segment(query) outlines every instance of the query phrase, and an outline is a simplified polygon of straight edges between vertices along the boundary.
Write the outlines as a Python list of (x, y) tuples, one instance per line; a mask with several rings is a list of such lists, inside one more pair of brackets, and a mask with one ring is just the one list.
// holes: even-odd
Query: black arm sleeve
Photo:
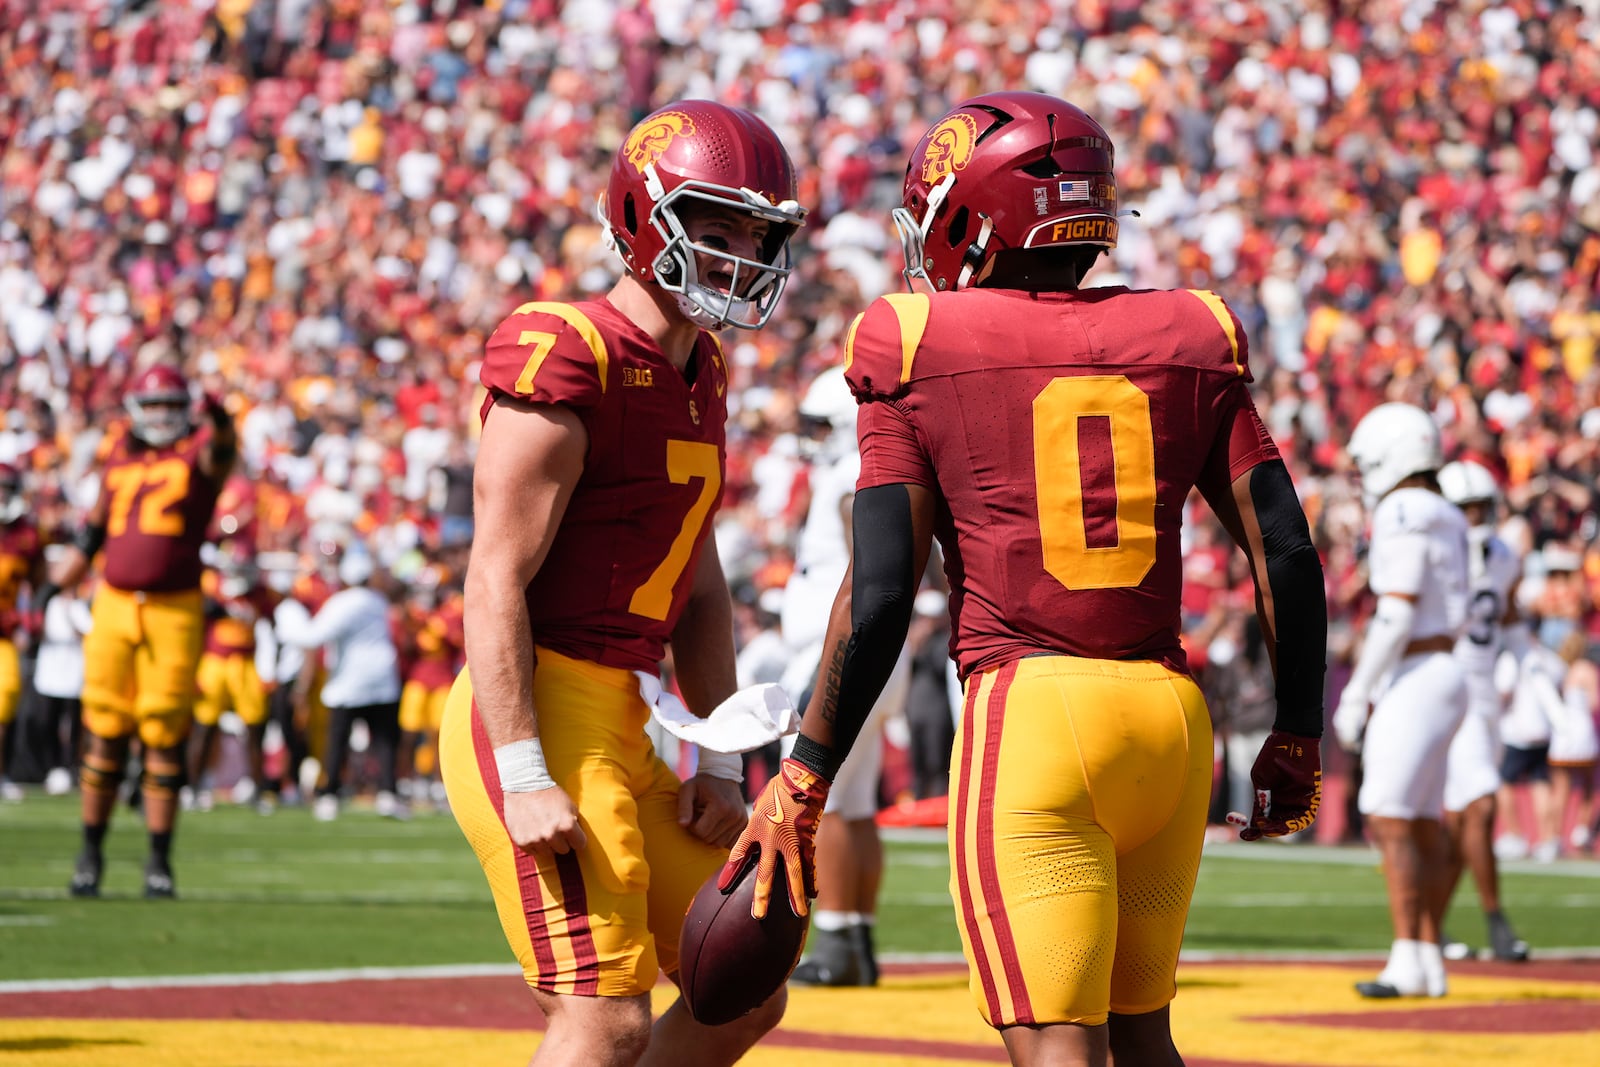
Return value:
[(1327, 606), (1322, 567), (1289, 473), (1281, 461), (1258, 464), (1251, 472), (1249, 488), (1262, 539), (1267, 577), (1275, 607), (1276, 641), (1276, 729), (1306, 738), (1322, 736), (1327, 637)]
[(823, 689), (824, 714), (834, 722), (832, 746), (822, 745), (803, 735), (797, 740), (792, 756), (831, 782), (854, 743), (893, 670), (908, 632), (918, 581), (915, 571), (915, 543), (909, 498), (905, 485), (893, 484), (861, 490), (856, 494), (853, 513), (854, 541), (851, 636), (841, 649), (826, 646), (817, 684)]
[(72, 542), (84, 555), (88, 559), (92, 561), (106, 540), (107, 530), (104, 525), (86, 524), (77, 531)]

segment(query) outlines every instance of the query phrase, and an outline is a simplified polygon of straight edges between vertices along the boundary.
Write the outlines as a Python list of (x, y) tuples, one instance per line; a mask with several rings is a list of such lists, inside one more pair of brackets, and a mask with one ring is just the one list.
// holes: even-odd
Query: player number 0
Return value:
[[(1070, 591), (1138, 586), (1156, 561), (1154, 436), (1148, 396), (1124, 375), (1055, 378), (1033, 401), (1035, 478), (1044, 569)], [(1116, 543), (1108, 546), (1088, 546), (1080, 451), (1080, 419), (1101, 416), (1109, 419), (1115, 496)]]

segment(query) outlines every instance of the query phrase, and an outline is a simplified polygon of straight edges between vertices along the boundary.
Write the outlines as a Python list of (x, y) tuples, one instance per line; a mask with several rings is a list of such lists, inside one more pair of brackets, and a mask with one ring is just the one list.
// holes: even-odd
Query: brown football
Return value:
[(708, 1025), (721, 1025), (743, 1016), (767, 1001), (787, 980), (799, 960), (806, 939), (809, 918), (795, 916), (789, 902), (786, 880), (780, 865), (766, 916), (758, 922), (749, 914), (755, 885), (753, 857), (727, 893), (720, 892), (715, 874), (698, 891), (685, 917), (680, 940), (680, 992), (694, 1019)]

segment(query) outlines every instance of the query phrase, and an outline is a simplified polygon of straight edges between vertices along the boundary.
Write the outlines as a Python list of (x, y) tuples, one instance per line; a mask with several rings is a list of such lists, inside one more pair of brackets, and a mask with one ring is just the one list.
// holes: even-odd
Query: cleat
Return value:
[(339, 814), (339, 802), (337, 797), (331, 794), (324, 794), (316, 798), (313, 804), (313, 816), (315, 820), (325, 822), (335, 821)]
[(175, 885), (172, 873), (166, 866), (152, 863), (146, 867), (144, 878), (144, 898), (149, 899), (176, 899)]
[(850, 934), (856, 948), (861, 967), (862, 986), (877, 986), (879, 977), (879, 970), (876, 958), (874, 938), (874, 925), (867, 923), (861, 923), (851, 927)]
[(25, 793), (21, 786), (8, 780), (2, 780), (0, 784), (0, 800), (9, 803), (18, 803), (24, 799)]
[(1504, 962), (1525, 962), (1529, 955), (1529, 946), (1525, 941), (1516, 936), (1508, 921), (1501, 916), (1489, 919), (1491, 950), (1493, 959)]
[(1446, 961), (1458, 961), (1470, 959), (1475, 956), (1475, 950), (1470, 946), (1456, 939), (1450, 938), (1447, 933), (1442, 933), (1441, 942), (1441, 954)]
[(826, 931), (818, 930), (813, 933), (813, 952), (796, 966), (789, 981), (802, 986), (853, 987), (864, 985), (861, 959), (850, 930)]
[(380, 791), (375, 797), (375, 811), (379, 816), (400, 821), (409, 820), (411, 813), (409, 803), (392, 792)]
[(102, 859), (99, 855), (86, 851), (79, 854), (69, 885), (69, 893), (76, 898), (98, 898), (100, 894), (100, 885), (102, 870)]
[(70, 793), (73, 787), (74, 779), (71, 771), (65, 767), (57, 767), (50, 770), (46, 776), (44, 783), (44, 788), (47, 795), (52, 796), (58, 796)]
[(1357, 982), (1354, 987), (1360, 996), (1370, 999), (1395, 999), (1406, 995), (1394, 986), (1386, 982), (1379, 981)]
[(260, 791), (254, 780), (248, 777), (241, 777), (233, 787), (230, 795), (233, 803), (242, 806), (251, 806), (260, 794)]

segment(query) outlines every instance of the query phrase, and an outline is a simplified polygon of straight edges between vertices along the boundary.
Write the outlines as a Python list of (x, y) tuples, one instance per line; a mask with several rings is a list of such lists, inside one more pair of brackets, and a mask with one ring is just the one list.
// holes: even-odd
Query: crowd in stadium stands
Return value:
[[(671, 98), (712, 97), (758, 110), (793, 152), (811, 217), (796, 242), (797, 272), (772, 327), (731, 339), (729, 468), (717, 542), (741, 607), (741, 640), (759, 631), (787, 574), (806, 492), (796, 399), (819, 371), (840, 361), (843, 329), (868, 300), (901, 284), (890, 222), (910, 141), (953, 101), (992, 88), (1035, 88), (1078, 102), (1113, 133), (1125, 217), (1119, 246), (1088, 283), (1215, 289), (1247, 326), (1259, 403), (1296, 479), (1327, 567), (1336, 688), (1365, 604), (1362, 503), (1341, 445), (1360, 416), (1384, 398), (1421, 403), (1442, 423), (1448, 456), (1484, 462), (1502, 484), (1508, 533), (1527, 559), (1521, 604), (1549, 649), (1574, 632), (1600, 639), (1600, 366), (1600, 4), (1555, 2), (1116, 0), (585, 0), (232, 0), (161, 3), (120, 0), (5, 0), (0, 48), (0, 460), (23, 467), (28, 505), (49, 538), (65, 537), (97, 488), (85, 474), (133, 369), (167, 359), (228, 400), (241, 428), (242, 460), (217, 519), (220, 552), (255, 557), (284, 590), (331, 577), (344, 547), (359, 543), (400, 591), (458, 589), (471, 529), (471, 467), (482, 394), (475, 373), (488, 330), (520, 302), (601, 294), (617, 269), (600, 242), (593, 207), (611, 155), (632, 121)], [(1191, 525), (1184, 621), (1197, 667), (1249, 648), (1244, 561), (1205, 520)]]

